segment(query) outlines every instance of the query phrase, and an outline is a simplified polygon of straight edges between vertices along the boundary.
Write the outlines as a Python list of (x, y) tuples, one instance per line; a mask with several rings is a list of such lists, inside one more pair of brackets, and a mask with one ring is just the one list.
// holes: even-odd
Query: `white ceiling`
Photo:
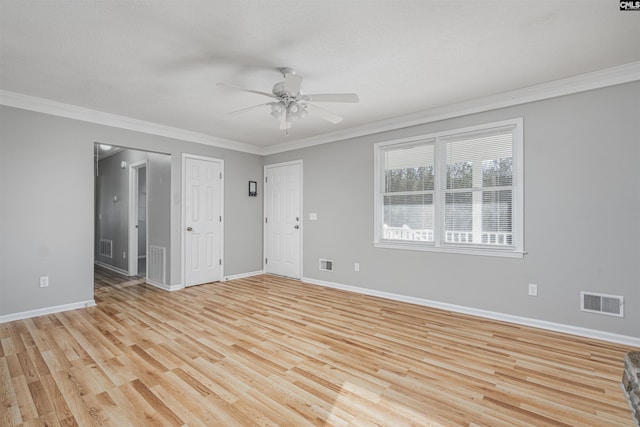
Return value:
[[(0, 90), (36, 97), (190, 131), (226, 140), (249, 144), (260, 149), (322, 137), (326, 138), (386, 120), (633, 62), (640, 60), (640, 13), (618, 11), (617, 0), (563, 0), (543, 1), (485, 0), (463, 1), (298, 0), (68, 1), (0, 0)], [(290, 66), (304, 77), (303, 92), (312, 93), (357, 92), (360, 104), (322, 103), (323, 107), (343, 116), (345, 120), (336, 126), (311, 115), (294, 123), (287, 137), (266, 109), (228, 117), (227, 112), (269, 101), (260, 95), (236, 92), (215, 85), (218, 81), (267, 92), (281, 77), (277, 67)]]

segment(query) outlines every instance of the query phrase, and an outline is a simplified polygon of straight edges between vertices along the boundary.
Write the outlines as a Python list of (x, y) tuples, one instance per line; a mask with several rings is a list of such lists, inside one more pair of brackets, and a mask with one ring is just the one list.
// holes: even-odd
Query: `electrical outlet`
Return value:
[(528, 295), (531, 296), (538, 296), (538, 285), (536, 284), (529, 284), (528, 287)]
[(355, 272), (359, 272), (360, 268), (359, 263), (355, 263), (354, 266), (354, 270)]
[(49, 285), (49, 277), (47, 276), (41, 276), (40, 279), (40, 286), (41, 288), (50, 286)]

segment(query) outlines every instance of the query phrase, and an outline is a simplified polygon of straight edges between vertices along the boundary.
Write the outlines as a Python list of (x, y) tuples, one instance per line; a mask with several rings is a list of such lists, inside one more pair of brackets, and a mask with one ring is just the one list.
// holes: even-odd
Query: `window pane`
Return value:
[[(502, 130), (472, 135), (462, 135), (451, 137), (451, 140), (445, 143), (445, 157), (447, 168), (446, 189), (478, 188), (483, 187), (508, 186), (512, 185), (513, 167), (512, 163), (513, 147), (513, 136), (511, 130)], [(482, 171), (478, 170), (474, 173), (473, 167), (482, 167)]]
[(447, 164), (447, 168), (446, 189), (450, 189), (473, 188), (473, 178), (472, 163), (468, 161), (450, 164)]
[(418, 146), (398, 149), (385, 152), (385, 185), (384, 192), (428, 191), (434, 189), (434, 147), (432, 143)]
[(460, 192), (456, 193), (445, 193), (445, 242), (452, 243), (473, 243), (473, 206), (472, 202), (473, 198), (472, 192)]
[(513, 245), (512, 222), (512, 190), (502, 190), (500, 191), (483, 191), (482, 200), (482, 243), (492, 245)]
[(482, 163), (483, 187), (512, 186), (512, 176), (513, 172), (512, 163), (512, 157), (502, 158), (488, 160), (483, 160)]
[(383, 238), (390, 239), (420, 241), (433, 241), (433, 194), (416, 194), (410, 195), (384, 196), (384, 215)]

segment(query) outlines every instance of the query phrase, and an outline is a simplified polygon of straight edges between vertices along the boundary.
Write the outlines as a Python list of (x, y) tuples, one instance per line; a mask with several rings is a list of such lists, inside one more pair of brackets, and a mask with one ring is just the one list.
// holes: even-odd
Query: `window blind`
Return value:
[(429, 242), (433, 241), (434, 214), (435, 167), (435, 152), (433, 140), (418, 144), (385, 151), (383, 158), (384, 181), (383, 190), (383, 239), (418, 241)]
[(513, 135), (511, 127), (443, 138), (446, 175), (442, 191), (444, 203), (444, 244), (463, 244), (513, 246), (513, 204), (514, 186)]

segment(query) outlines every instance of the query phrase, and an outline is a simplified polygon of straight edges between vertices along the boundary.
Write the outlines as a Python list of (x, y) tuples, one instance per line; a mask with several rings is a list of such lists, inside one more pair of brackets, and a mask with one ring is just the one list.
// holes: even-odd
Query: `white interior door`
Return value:
[(286, 164), (265, 166), (265, 173), (265, 271), (269, 273), (299, 279), (301, 278), (301, 246), (302, 234), (301, 201), (302, 165), (300, 161)]
[(184, 162), (185, 192), (185, 286), (189, 286), (222, 280), (222, 161), (217, 161), (186, 157)]

